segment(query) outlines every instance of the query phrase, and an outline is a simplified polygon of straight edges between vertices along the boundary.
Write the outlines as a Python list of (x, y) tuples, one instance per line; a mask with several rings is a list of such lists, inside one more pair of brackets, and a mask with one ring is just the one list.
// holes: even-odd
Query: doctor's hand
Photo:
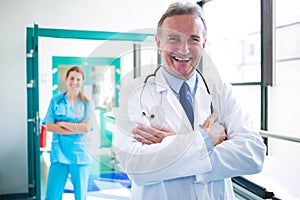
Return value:
[(201, 127), (201, 128), (205, 130), (209, 136), (212, 142), (213, 146), (215, 146), (223, 142), (226, 138), (226, 132), (225, 127), (220, 124), (216, 123), (215, 122), (218, 116), (217, 117), (217, 113), (213, 113), (203, 124)]
[(133, 131), (134, 137), (135, 139), (143, 144), (148, 144), (160, 143), (165, 137), (169, 136), (174, 135), (174, 134), (171, 129), (157, 125), (153, 125), (149, 126), (145, 125), (138, 125)]

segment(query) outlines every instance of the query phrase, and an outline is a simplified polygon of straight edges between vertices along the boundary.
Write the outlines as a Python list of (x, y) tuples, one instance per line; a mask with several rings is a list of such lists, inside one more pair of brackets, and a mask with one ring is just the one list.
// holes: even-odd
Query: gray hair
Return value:
[(176, 3), (172, 3), (161, 17), (158, 23), (157, 32), (158, 36), (159, 35), (161, 27), (164, 21), (167, 17), (170, 17), (175, 15), (194, 14), (198, 16), (201, 20), (203, 24), (204, 28), (203, 32), (204, 38), (206, 38), (207, 32), (207, 28), (206, 23), (203, 16), (203, 12), (200, 6), (194, 3), (188, 2), (184, 4), (185, 3), (179, 2), (174, 2)]

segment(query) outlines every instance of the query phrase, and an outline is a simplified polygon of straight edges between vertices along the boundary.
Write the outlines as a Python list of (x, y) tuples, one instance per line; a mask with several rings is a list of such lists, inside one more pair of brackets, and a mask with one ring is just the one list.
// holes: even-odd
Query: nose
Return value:
[(189, 52), (189, 46), (188, 41), (181, 41), (178, 48), (180, 54), (185, 55), (187, 55)]
[(71, 83), (72, 87), (75, 87), (77, 84), (78, 82), (75, 78)]

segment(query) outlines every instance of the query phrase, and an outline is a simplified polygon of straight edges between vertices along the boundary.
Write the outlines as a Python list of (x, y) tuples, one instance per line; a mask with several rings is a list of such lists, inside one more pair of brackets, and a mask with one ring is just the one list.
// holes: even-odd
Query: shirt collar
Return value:
[[(162, 67), (162, 72), (167, 82), (173, 91), (179, 94), (180, 89), (184, 81), (184, 80), (178, 78), (170, 74), (163, 68)], [(198, 80), (197, 73), (193, 73), (193, 74), (189, 79), (185, 81), (188, 85), (193, 96), (194, 96), (196, 91), (196, 87)]]

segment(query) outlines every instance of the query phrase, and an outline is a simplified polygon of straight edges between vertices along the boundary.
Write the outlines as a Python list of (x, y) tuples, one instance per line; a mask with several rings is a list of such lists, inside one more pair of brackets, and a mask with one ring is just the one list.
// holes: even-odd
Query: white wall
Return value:
[(42, 28), (58, 28), (107, 31), (131, 31), (137, 29), (150, 28), (154, 28), (162, 13), (172, 0), (117, 0), (111, 1), (89, 0), (51, 0), (46, 1), (34, 0), (0, 0), (0, 24), (1, 28), (0, 47), (0, 57), (2, 73), (0, 75), (1, 84), (0, 85), (1, 94), (0, 113), (1, 130), (0, 137), (0, 194), (4, 194), (27, 193), (28, 184), (27, 161), (27, 125), (26, 120), (27, 116), (26, 75), (26, 27), (32, 27), (35, 22)]

